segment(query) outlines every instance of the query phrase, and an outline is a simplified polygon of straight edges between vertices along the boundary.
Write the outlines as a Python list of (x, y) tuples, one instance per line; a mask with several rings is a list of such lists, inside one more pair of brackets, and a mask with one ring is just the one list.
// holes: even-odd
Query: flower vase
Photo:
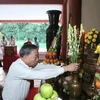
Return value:
[[(59, 23), (59, 16), (61, 13), (61, 11), (57, 10), (48, 10), (47, 12), (49, 19), (49, 25), (47, 29), (46, 30), (46, 45), (47, 51), (48, 51), (51, 45), (53, 40), (56, 35), (57, 32), (59, 28), (58, 21)], [(60, 47), (57, 47), (57, 56), (59, 59), (60, 49), (61, 45), (58, 46)], [(60, 39), (59, 43), (60, 45), (61, 44), (61, 40)]]
[(72, 81), (70, 83), (68, 87), (69, 94), (70, 96), (70, 100), (80, 100), (81, 93), (82, 91), (82, 87), (81, 80), (79, 80), (79, 72), (78, 71), (74, 71), (73, 73), (72, 71)]

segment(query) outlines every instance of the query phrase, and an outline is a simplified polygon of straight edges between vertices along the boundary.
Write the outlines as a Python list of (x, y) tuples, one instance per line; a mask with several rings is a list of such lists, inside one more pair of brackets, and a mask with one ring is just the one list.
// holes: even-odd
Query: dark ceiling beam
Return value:
[(0, 4), (63, 4), (63, 0), (0, 0)]

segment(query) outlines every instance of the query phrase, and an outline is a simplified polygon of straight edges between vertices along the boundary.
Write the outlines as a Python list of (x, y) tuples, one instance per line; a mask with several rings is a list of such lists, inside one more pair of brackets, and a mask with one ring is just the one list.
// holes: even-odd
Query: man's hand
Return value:
[(68, 71), (77, 71), (78, 69), (78, 64), (77, 63), (73, 63), (65, 66), (63, 66), (65, 72)]

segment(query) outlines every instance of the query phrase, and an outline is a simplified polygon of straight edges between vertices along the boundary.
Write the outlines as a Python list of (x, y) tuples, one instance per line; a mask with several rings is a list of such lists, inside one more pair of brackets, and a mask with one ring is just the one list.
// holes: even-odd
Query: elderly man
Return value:
[(38, 63), (39, 59), (39, 56), (38, 47), (32, 44), (25, 44), (25, 46), (24, 44), (20, 50), (19, 55), (20, 53), (20, 58), (16, 60), (16, 61), (11, 64), (13, 65), (11, 65), (6, 78), (4, 87), (2, 95), (3, 99), (4, 100), (25, 100), (28, 94), (30, 87), (30, 80), (34, 80), (36, 79), (40, 80), (54, 78), (61, 74), (63, 74), (65, 72), (69, 71), (73, 71), (77, 70), (78, 67), (76, 63), (64, 66), (57, 66), (48, 64), (46, 65)]

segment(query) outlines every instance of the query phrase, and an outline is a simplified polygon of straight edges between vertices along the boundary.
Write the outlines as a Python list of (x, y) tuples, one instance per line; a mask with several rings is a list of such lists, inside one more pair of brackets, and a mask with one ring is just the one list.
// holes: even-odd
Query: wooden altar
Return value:
[(17, 54), (17, 46), (8, 46), (4, 47), (4, 56), (13, 56)]
[(12, 63), (13, 62), (19, 58), (19, 55), (17, 53), (17, 46), (8, 46), (4, 47), (4, 55), (3, 64), (3, 68), (4, 70), (8, 70), (10, 66)]

